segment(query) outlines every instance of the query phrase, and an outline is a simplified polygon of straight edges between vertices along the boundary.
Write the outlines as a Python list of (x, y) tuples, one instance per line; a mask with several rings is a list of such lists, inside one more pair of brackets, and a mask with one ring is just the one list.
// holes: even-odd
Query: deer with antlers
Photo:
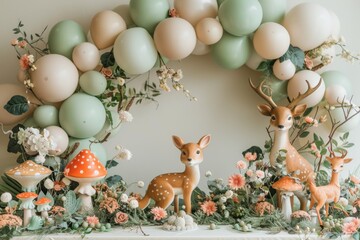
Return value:
[[(299, 104), (299, 102), (317, 90), (322, 83), (321, 79), (315, 87), (311, 87), (309, 82), (307, 80), (307, 89), (305, 93), (301, 94), (301, 93), (286, 106), (278, 106), (273, 100), (270, 92), (270, 96), (263, 92), (263, 87), (264, 81), (257, 87), (255, 87), (250, 78), (249, 80), (250, 86), (259, 96), (266, 100), (268, 104), (261, 104), (257, 106), (261, 114), (270, 117), (270, 124), (274, 129), (274, 138), (270, 154), (270, 165), (275, 166), (277, 157), (280, 150), (286, 150), (286, 167), (288, 173), (298, 172), (293, 176), (298, 178), (302, 183), (306, 182), (310, 174), (314, 173), (313, 167), (295, 148), (291, 143), (289, 139), (289, 130), (293, 125), (293, 119), (303, 114), (307, 108), (307, 104)], [(295, 194), (299, 199), (300, 203), (300, 207), (302, 210), (306, 210), (308, 199), (302, 192), (296, 192)], [(280, 206), (280, 193), (277, 191), (278, 202)]]
[(338, 202), (340, 197), (340, 193), (339, 172), (343, 170), (344, 163), (348, 163), (353, 159), (349, 158), (345, 158), (348, 152), (344, 151), (340, 157), (335, 156), (334, 152), (330, 150), (330, 156), (325, 158), (329, 161), (331, 165), (332, 173), (330, 181), (328, 185), (322, 186), (317, 187), (313, 177), (309, 177), (307, 181), (308, 183), (311, 195), (310, 210), (317, 202), (316, 211), (318, 219), (320, 225), (322, 225), (322, 221), (320, 215), (320, 210), (325, 204), (326, 216), (328, 216), (329, 208), (329, 203), (334, 202)]

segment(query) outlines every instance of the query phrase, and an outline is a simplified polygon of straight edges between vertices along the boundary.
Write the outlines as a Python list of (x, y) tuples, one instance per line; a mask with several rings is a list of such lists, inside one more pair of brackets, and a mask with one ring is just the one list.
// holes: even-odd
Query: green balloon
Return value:
[(137, 26), (145, 28), (152, 35), (158, 23), (168, 17), (169, 10), (170, 8), (169, 4), (167, 0), (131, 0), (129, 4), (130, 10), (130, 15), (132, 19)]
[(100, 132), (97, 133), (94, 137), (98, 140), (103, 140), (110, 132), (109, 138), (113, 137), (114, 136), (119, 132), (121, 124), (120, 125), (121, 121), (119, 117), (119, 113), (117, 111), (113, 110), (111, 110), (110, 113), (112, 124), (108, 118), (107, 118), (103, 127)]
[(81, 139), (69, 137), (69, 148), (72, 149), (77, 142), (79, 145), (74, 152), (70, 155), (68, 159), (69, 161), (73, 159), (81, 150), (86, 149), (90, 149), (103, 165), (105, 166), (107, 160), (107, 155), (106, 151), (104, 147), (101, 143), (91, 143), (97, 140), (96, 139), (92, 137), (92, 138)]
[(81, 26), (76, 22), (72, 20), (63, 20), (54, 25), (50, 31), (48, 39), (49, 49), (52, 54), (59, 54), (64, 56), (71, 60), (72, 58), (72, 53), (75, 46), (83, 42), (87, 41), (86, 35)]
[(97, 96), (101, 94), (106, 90), (107, 84), (106, 78), (99, 72), (97, 71), (87, 71), (80, 76), (79, 82), (81, 89), (90, 95)]
[(217, 0), (217, 3), (220, 8), (220, 5), (226, 0)]
[(232, 69), (236, 69), (242, 66), (247, 61), (250, 56), (251, 52), (251, 40), (246, 36), (240, 37), (234, 36), (228, 33), (224, 32), (222, 38), (215, 44), (211, 46), (211, 53), (214, 60), (221, 66), (225, 68)]
[(59, 126), (58, 114), (58, 110), (55, 106), (49, 105), (43, 105), (36, 108), (33, 114), (33, 118), (38, 127), (44, 128), (50, 126)]
[(226, 0), (220, 5), (218, 13), (219, 20), (225, 31), (236, 36), (242, 36), (247, 35), (253, 32), (258, 28), (261, 23), (263, 15), (262, 8), (258, 0)]
[(286, 12), (287, 4), (286, 0), (258, 0), (262, 7), (263, 15), (262, 23), (263, 22), (275, 22), (279, 23), (282, 22), (283, 18), (284, 17)]
[(272, 89), (272, 99), (276, 102), (284, 100), (288, 96), (287, 93), (287, 89), (288, 81), (282, 81), (275, 78), (272, 78), (267, 81), (267, 85)]
[(59, 119), (61, 127), (66, 131), (69, 136), (77, 138), (87, 138), (92, 137), (98, 133), (102, 128), (104, 124), (106, 119), (106, 115), (104, 107), (100, 100), (95, 97), (88, 95), (84, 93), (75, 93), (63, 102), (59, 112)]
[(23, 124), (26, 128), (28, 127), (32, 127), (36, 128), (39, 127), (35, 121), (33, 117), (30, 117), (26, 119), (23, 123)]
[(323, 78), (326, 88), (333, 85), (338, 85), (343, 86), (347, 93), (347, 96), (351, 96), (352, 90), (352, 86), (351, 82), (347, 76), (342, 72), (341, 71), (331, 70), (332, 71), (327, 71), (320, 74), (321, 77)]

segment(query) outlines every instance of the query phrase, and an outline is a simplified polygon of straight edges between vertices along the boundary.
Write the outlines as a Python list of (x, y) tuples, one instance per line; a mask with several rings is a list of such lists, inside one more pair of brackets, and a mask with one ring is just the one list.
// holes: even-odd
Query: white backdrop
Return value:
[[(109, 158), (113, 156), (115, 152), (114, 147), (119, 144), (124, 146), (132, 151), (134, 157), (129, 161), (124, 161), (111, 171), (124, 177), (126, 181), (131, 182), (142, 180), (147, 184), (154, 176), (163, 172), (183, 170), (179, 158), (179, 152), (172, 144), (171, 135), (181, 136), (186, 141), (196, 141), (203, 135), (208, 133), (212, 135), (212, 141), (205, 151), (205, 159), (200, 168), (203, 175), (207, 170), (211, 170), (214, 177), (226, 178), (235, 171), (235, 163), (242, 158), (241, 152), (253, 145), (263, 146), (266, 135), (265, 127), (268, 123), (268, 119), (259, 114), (255, 106), (262, 101), (250, 89), (247, 82), (248, 77), (257, 78), (259, 75), (245, 66), (237, 70), (229, 70), (223, 69), (214, 63), (209, 54), (205, 56), (191, 56), (180, 62), (172, 62), (170, 66), (182, 69), (184, 74), (183, 84), (200, 100), (196, 102), (190, 102), (180, 93), (165, 93), (158, 98), (159, 104), (147, 103), (132, 108), (133, 122), (122, 126), (120, 133), (105, 144)], [(88, 30), (92, 16), (99, 11), (113, 8), (129, 1), (125, 0), (90, 1), (86, 0), (60, 1), (37, 0), (23, 1), (2, 0), (0, 4), (0, 53), (0, 83), (7, 83), (16, 82), (18, 67), (16, 56), (10, 42), (13, 37), (12, 29), (17, 26), (19, 19), (23, 22), (28, 33), (40, 32), (47, 24), (50, 28), (56, 23), (65, 19), (75, 20)], [(341, 34), (345, 36), (348, 47), (355, 52), (359, 52), (360, 33), (359, 25), (360, 18), (358, 11), (360, 4), (359, 0), (317, 0), (311, 2), (317, 2), (336, 13), (341, 22)], [(342, 71), (352, 80), (355, 103), (360, 104), (359, 63), (349, 64), (339, 59), (326, 69)], [(0, 173), (15, 165), (15, 155), (6, 152), (7, 138), (0, 133)], [(356, 145), (351, 149), (349, 156), (354, 158), (351, 164), (345, 167), (345, 173), (354, 170), (360, 162), (358, 157), (360, 153), (360, 127), (350, 133), (351, 139)], [(289, 8), (303, 1), (296, 0), (289, 2)], [(201, 187), (205, 187), (206, 181), (204, 176), (200, 183)], [(150, 76), (156, 80), (154, 72)]]

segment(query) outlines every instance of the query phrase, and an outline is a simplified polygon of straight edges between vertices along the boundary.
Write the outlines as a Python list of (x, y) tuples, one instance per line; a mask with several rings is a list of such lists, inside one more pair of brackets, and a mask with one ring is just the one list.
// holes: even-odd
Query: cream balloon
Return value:
[(117, 37), (122, 31), (126, 30), (126, 23), (120, 15), (113, 11), (109, 10), (105, 10), (98, 13), (93, 17), (90, 26), (90, 31), (92, 39), (97, 47), (101, 50), (102, 49), (107, 48), (113, 45)]
[(338, 40), (340, 36), (341, 25), (340, 21), (338, 17), (333, 11), (329, 10), (328, 9), (332, 21), (330, 25), (332, 26), (331, 33), (331, 37), (335, 39), (336, 40)]
[(273, 66), (273, 72), (276, 78), (277, 78), (280, 80), (288, 80), (292, 78), (295, 75), (296, 69), (295, 65), (292, 63), (290, 59), (288, 59), (282, 62), (281, 63), (279, 59), (277, 60), (276, 60)]
[(216, 19), (212, 18), (203, 18), (196, 24), (196, 28), (195, 28), (197, 36), (198, 39), (203, 43), (207, 45), (209, 45), (213, 44), (217, 42), (221, 39), (223, 33), (223, 29), (221, 25)]
[(345, 89), (345, 88), (340, 85), (335, 84), (327, 87), (325, 93), (325, 100), (331, 105), (337, 105), (342, 103), (346, 98), (347, 93)]
[(316, 105), (323, 99), (325, 91), (325, 85), (319, 74), (315, 72), (308, 70), (301, 70), (294, 75), (292, 79), (289, 80), (287, 88), (288, 95), (291, 100), (295, 98), (300, 94), (298, 93), (302, 94), (306, 92), (308, 88), (306, 81), (308, 81), (311, 87), (315, 87), (321, 80), (321, 84), (316, 91), (315, 91), (309, 96), (303, 99), (300, 103), (305, 104), (307, 104), (307, 107), (312, 107)]
[(257, 69), (261, 63), (262, 62), (266, 60), (260, 56), (256, 53), (255, 49), (252, 48), (251, 54), (249, 58), (245, 64), (246, 64), (246, 66), (253, 70), (257, 71)]
[(67, 149), (69, 142), (69, 138), (67, 134), (61, 127), (55, 126), (50, 126), (45, 128), (47, 131), (48, 129), (51, 138), (56, 144), (56, 150), (50, 150), (49, 153), (57, 156), (61, 154)]
[(289, 34), (285, 28), (281, 25), (277, 23), (272, 22), (268, 22), (260, 25), (253, 37), (253, 44), (256, 51), (260, 56), (266, 59), (274, 59), (279, 58), (286, 53), (289, 47), (290, 43), (290, 38)]
[(211, 50), (210, 46), (205, 44), (198, 40), (197, 39), (196, 45), (192, 53), (194, 55), (204, 55), (208, 54)]
[(214, 18), (217, 16), (218, 10), (218, 5), (216, 0), (195, 0), (197, 1), (189, 0), (174, 0), (174, 7), (181, 18), (182, 18), (190, 22), (194, 27), (201, 19), (211, 17), (209, 18)]
[(290, 35), (292, 45), (300, 48), (305, 51), (313, 49), (317, 47), (327, 40), (331, 34), (332, 28), (332, 19), (330, 14), (328, 10), (322, 6), (318, 4), (310, 2), (306, 2), (298, 5), (291, 9), (285, 16), (283, 24), (288, 31)]
[(197, 40), (195, 31), (191, 24), (187, 21), (181, 18), (167, 18), (159, 23), (156, 28), (154, 34), (154, 39), (155, 45), (160, 54), (164, 56), (170, 60), (180, 60), (190, 55), (193, 51), (196, 45)]
[(84, 72), (89, 71), (95, 69), (98, 64), (99, 64), (100, 58), (99, 50), (97, 48), (94, 44), (88, 42), (84, 42), (76, 46), (73, 51), (72, 55), (72, 59), (75, 65), (80, 71)]
[(61, 55), (55, 54), (49, 54), (41, 57), (35, 63), (37, 70), (31, 72), (31, 78), (35, 86), (33, 90), (37, 97), (47, 102), (53, 103), (62, 101), (71, 96), (75, 91), (78, 85), (78, 71), (75, 65), (67, 58)]

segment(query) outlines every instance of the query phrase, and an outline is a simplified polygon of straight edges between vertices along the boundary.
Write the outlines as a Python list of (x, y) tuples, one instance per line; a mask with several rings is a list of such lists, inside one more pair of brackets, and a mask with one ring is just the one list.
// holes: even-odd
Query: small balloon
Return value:
[(99, 51), (95, 45), (91, 43), (87, 42), (79, 44), (75, 47), (72, 54), (72, 58), (75, 65), (80, 71), (84, 72), (92, 70), (96, 68), (100, 61), (100, 56)]
[(49, 153), (53, 155), (57, 156), (63, 153), (67, 149), (69, 141), (69, 138), (67, 134), (61, 127), (55, 126), (49, 126), (45, 129), (49, 131), (50, 137), (56, 144), (56, 150), (50, 150)]
[(33, 117), (31, 117), (27, 118), (22, 124), (27, 128), (28, 127), (38, 128), (39, 127), (35, 121)]
[(197, 41), (196, 45), (192, 53), (194, 55), (204, 55), (208, 54), (211, 50), (210, 46), (205, 44), (198, 40)]
[(267, 22), (272, 22), (281, 23), (285, 15), (287, 6), (287, 1), (285, 0), (258, 0), (261, 5), (263, 12), (263, 14), (262, 23)]
[(329, 70), (331, 71), (327, 71), (320, 74), (325, 84), (326, 88), (330, 87), (328, 86), (337, 85), (342, 86), (346, 91), (349, 96), (351, 95), (352, 91), (352, 86), (351, 81), (348, 77), (347, 75), (340, 71), (334, 70)]
[(273, 72), (276, 78), (277, 78), (280, 80), (288, 80), (292, 78), (295, 75), (296, 69), (295, 65), (292, 63), (290, 59), (288, 59), (282, 62), (281, 63), (279, 59), (277, 60), (276, 60), (273, 66)]
[(44, 128), (50, 126), (57, 126), (59, 125), (58, 114), (58, 110), (55, 106), (49, 105), (43, 105), (36, 108), (33, 114), (33, 118), (37, 126)]
[(217, 42), (221, 39), (223, 33), (223, 29), (221, 25), (216, 19), (212, 18), (202, 18), (197, 24), (195, 29), (196, 29), (197, 38), (202, 42), (207, 45), (209, 45), (213, 44)]
[(325, 95), (325, 99), (328, 103), (330, 105), (338, 105), (342, 103), (342, 102), (346, 100), (346, 96), (347, 94), (345, 88), (339, 85), (333, 85), (326, 87)]
[(100, 72), (96, 71), (87, 71), (81, 75), (79, 80), (79, 84), (81, 88), (85, 92), (90, 95), (97, 96), (103, 93), (106, 89), (107, 85), (107, 81), (106, 79)]
[(216, 0), (199, 0), (195, 1), (191, 0), (174, 0), (174, 7), (179, 15), (179, 17), (180, 17), (186, 20), (194, 26), (196, 26), (199, 21), (205, 18), (214, 18), (217, 16), (218, 10), (218, 5)]

